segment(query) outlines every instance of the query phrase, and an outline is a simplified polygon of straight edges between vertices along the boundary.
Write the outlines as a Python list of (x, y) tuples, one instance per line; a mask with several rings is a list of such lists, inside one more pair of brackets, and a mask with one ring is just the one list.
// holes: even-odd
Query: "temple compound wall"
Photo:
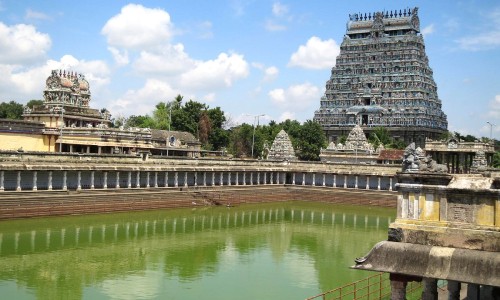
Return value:
[(368, 13), (356, 13), (349, 16), (346, 33), (340, 48), (340, 53), (332, 70), (330, 78), (326, 83), (326, 91), (320, 102), (320, 108), (315, 112), (314, 120), (321, 124), (330, 142), (338, 142), (339, 137), (346, 136), (354, 125), (360, 125), (368, 135), (377, 126), (385, 127), (393, 137), (408, 144), (412, 142), (423, 148), (426, 138), (438, 139), (447, 129), (447, 118), (442, 109), (442, 105), (437, 93), (437, 88), (425, 49), (423, 37), (420, 33), (420, 23), (418, 13), (418, 8), (395, 11), (388, 11)]
[(392, 191), (395, 184), (394, 176), (400, 166), (382, 166), (316, 163), (295, 161), (260, 161), (176, 158), (178, 159), (158, 157), (134, 157), (111, 155), (61, 155), (57, 153), (48, 153), (44, 155), (14, 152), (2, 152), (0, 156), (0, 191), (75, 190), (88, 189), (169, 187), (257, 185), (262, 184), (283, 184), (338, 187), (359, 189)]

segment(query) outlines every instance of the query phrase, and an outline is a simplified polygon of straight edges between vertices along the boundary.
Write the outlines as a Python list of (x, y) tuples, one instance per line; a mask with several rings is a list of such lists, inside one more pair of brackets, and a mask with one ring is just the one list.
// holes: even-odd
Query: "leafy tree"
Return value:
[(299, 153), (298, 157), (303, 160), (319, 160), (320, 149), (326, 147), (326, 138), (320, 124), (311, 120), (307, 120), (302, 126), (300, 131), (299, 140)]
[(251, 155), (252, 138), (253, 130), (253, 126), (245, 123), (235, 128), (231, 129), (230, 137), (229, 152), (238, 157), (247, 157)]
[(498, 151), (493, 155), (492, 162), (492, 167), (496, 168), (500, 168), (500, 151)]
[(44, 101), (42, 100), (32, 99), (27, 102), (26, 106), (32, 109), (33, 109), (34, 106), (42, 106), (44, 105)]
[(207, 111), (203, 111), (200, 116), (198, 125), (199, 131), (199, 139), (202, 144), (205, 145), (205, 148), (211, 148), (207, 145), (209, 141), (209, 135), (211, 134), (212, 128), (212, 123), (208, 115)]
[(373, 144), (375, 149), (376, 148), (381, 144), (383, 144), (385, 148), (386, 147), (391, 146), (393, 142), (393, 138), (390, 135), (388, 131), (385, 127), (376, 127), (370, 134), (369, 139), (368, 137), (369, 142)]
[(155, 106), (155, 110), (153, 112), (154, 127), (156, 129), (161, 129), (166, 130), (168, 129), (168, 125), (170, 121), (169, 118), (169, 106), (164, 102), (160, 102)]
[(154, 128), (154, 120), (150, 117), (147, 115), (144, 116), (140, 115), (138, 116), (132, 115), (125, 121), (126, 126), (131, 127), (150, 128)]
[(23, 109), (23, 105), (18, 103), (14, 101), (7, 102), (9, 103), (4, 102), (0, 103), (0, 118), (9, 119), (16, 119), (20, 120), (22, 119)]

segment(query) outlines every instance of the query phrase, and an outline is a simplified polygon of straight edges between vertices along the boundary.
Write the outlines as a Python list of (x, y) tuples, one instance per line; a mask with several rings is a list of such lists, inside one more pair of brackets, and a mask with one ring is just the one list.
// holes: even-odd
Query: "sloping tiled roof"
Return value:
[(171, 131), (165, 130), (151, 129), (152, 139), (155, 140), (162, 139), (164, 140), (168, 138), (168, 136), (173, 136), (177, 139), (186, 142), (198, 142), (198, 141), (194, 136), (194, 135), (188, 132), (178, 131)]
[(386, 149), (381, 151), (379, 155), (378, 160), (403, 160), (404, 150), (392, 149)]

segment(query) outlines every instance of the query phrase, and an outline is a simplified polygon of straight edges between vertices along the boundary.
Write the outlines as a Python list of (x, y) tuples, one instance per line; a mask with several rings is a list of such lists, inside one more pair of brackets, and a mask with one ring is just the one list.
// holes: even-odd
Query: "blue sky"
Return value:
[[(224, 110), (233, 124), (254, 122), (254, 116), (264, 114), (260, 121), (296, 119), (301, 122), (313, 118), (338, 53), (350, 13), (400, 9), (418, 6), (421, 26), (430, 63), (451, 131), (489, 137), (492, 128), (494, 138), (500, 139), (500, 1), (475, 1), (272, 1), (264, 0), (118, 1), (0, 0), (0, 101), (14, 100), (24, 104), (31, 99), (41, 99), (46, 80), (52, 69), (66, 69), (85, 74), (92, 92), (91, 106), (95, 108), (107, 107), (114, 117), (151, 113), (158, 101), (171, 101), (177, 94)], [(491, 128), (487, 123), (497, 124)]]

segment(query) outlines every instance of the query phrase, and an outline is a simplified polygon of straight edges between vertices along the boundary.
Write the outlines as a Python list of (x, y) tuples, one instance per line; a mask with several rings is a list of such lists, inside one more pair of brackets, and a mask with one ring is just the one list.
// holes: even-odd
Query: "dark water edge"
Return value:
[(386, 239), (388, 224), (394, 220), (396, 210), (387, 208), (339, 205), (311, 202), (282, 202), (278, 203), (248, 204), (235, 207), (201, 207), (194, 209), (177, 209), (97, 215), (58, 217), (5, 221), (0, 222), (0, 294), (3, 299), (302, 299), (365, 277), (373, 273), (349, 269), (355, 258), (364, 255), (376, 242)]

